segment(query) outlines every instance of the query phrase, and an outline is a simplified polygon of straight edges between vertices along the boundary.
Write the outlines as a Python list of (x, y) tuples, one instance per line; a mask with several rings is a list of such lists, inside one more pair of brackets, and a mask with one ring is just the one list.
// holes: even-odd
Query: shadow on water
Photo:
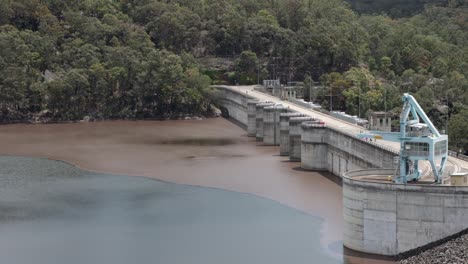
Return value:
[(236, 144), (240, 141), (238, 139), (230, 138), (214, 138), (192, 137), (188, 137), (184, 138), (178, 137), (179, 138), (171, 139), (173, 138), (165, 139), (141, 138), (126, 139), (125, 142), (129, 144), (150, 145), (162, 145), (185, 146), (204, 146), (208, 147), (217, 146), (227, 146)]
[(339, 177), (331, 173), (322, 171), (317, 171), (304, 169), (300, 167), (296, 167), (292, 169), (296, 171), (309, 172), (314, 172), (319, 174), (324, 178), (340, 186), (342, 186), (342, 179)]
[(221, 146), (232, 145), (237, 143), (237, 140), (236, 140), (229, 138), (181, 138), (183, 139), (166, 140), (162, 140), (158, 142), (159, 144), (168, 145), (184, 145), (203, 146)]
[(223, 155), (211, 156), (196, 156), (194, 155), (184, 156), (183, 159), (188, 160), (207, 160), (222, 159), (237, 158), (241, 158), (248, 157), (245, 155), (241, 155), (229, 154), (231, 155), (221, 154)]
[[(298, 161), (294, 161), (287, 159), (285, 160), (281, 160), (281, 162), (286, 163), (298, 163)], [(282, 157), (284, 156), (279, 156)], [(285, 157), (287, 157), (286, 155)]]
[(343, 249), (344, 259), (344, 263), (342, 264), (350, 264), (357, 263), (353, 260), (356, 258), (365, 260), (364, 262), (369, 264), (374, 263), (397, 263), (396, 261), (396, 257), (385, 256), (360, 252), (350, 249), (346, 247), (342, 247)]

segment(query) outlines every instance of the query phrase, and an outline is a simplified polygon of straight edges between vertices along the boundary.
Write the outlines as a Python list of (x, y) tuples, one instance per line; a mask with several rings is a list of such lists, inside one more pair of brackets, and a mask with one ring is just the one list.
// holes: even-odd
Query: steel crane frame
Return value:
[[(394, 180), (397, 183), (406, 183), (409, 181), (414, 181), (419, 180), (421, 176), (418, 165), (419, 160), (425, 160), (429, 161), (436, 182), (441, 183), (445, 168), (446, 163), (448, 156), (448, 139), (447, 135), (441, 135), (415, 99), (410, 94), (406, 93), (402, 96), (403, 108), (400, 118), (400, 132), (394, 132), (372, 131), (365, 133), (358, 134), (358, 138), (369, 138), (380, 139), (397, 142), (400, 142), (399, 171), (399, 175), (395, 175)], [(412, 128), (425, 130), (426, 126), (431, 133), (423, 134), (412, 130)], [(424, 123), (419, 122), (421, 118)]]

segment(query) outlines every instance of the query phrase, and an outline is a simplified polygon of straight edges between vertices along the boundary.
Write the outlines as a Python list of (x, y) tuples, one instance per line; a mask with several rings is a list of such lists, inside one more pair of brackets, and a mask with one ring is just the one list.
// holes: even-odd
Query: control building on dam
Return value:
[[(327, 115), (304, 108), (254, 90), (250, 87), (217, 86), (217, 102), (225, 115), (230, 117), (247, 130), (248, 135), (265, 145), (278, 145), (281, 156), (289, 156), (290, 161), (298, 161), (304, 170), (327, 171), (342, 178), (343, 188), (344, 245), (351, 249), (368, 253), (391, 256), (418, 251), (464, 232), (468, 229), (468, 186), (453, 186), (446, 184), (435, 184), (428, 182), (405, 184), (398, 184), (388, 180), (396, 173), (399, 145), (383, 141), (371, 142), (356, 137), (364, 128), (337, 119)], [(461, 167), (468, 167), (463, 162)], [(450, 158), (449, 162), (457, 162)]]

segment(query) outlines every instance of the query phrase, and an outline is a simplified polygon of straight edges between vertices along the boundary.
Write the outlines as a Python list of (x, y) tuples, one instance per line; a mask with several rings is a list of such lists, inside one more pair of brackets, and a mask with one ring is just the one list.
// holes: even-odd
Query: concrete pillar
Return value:
[(255, 137), (256, 135), (256, 104), (260, 101), (256, 99), (252, 99), (247, 101), (248, 119), (247, 129), (249, 138), (250, 137)]
[(283, 156), (288, 156), (289, 154), (289, 122), (290, 118), (295, 117), (300, 117), (304, 116), (304, 114), (296, 112), (292, 112), (290, 113), (284, 113), (280, 114), (280, 130), (279, 134), (280, 150), (280, 155)]
[(276, 110), (275, 121), (276, 126), (275, 127), (275, 145), (278, 146), (280, 145), (281, 140), (280, 133), (281, 135), (280, 129), (281, 131), (281, 123), (280, 116), (285, 113), (288, 113), (289, 109), (285, 107), (281, 105), (282, 106), (277, 106)]
[(309, 122), (302, 122), (301, 149), (301, 168), (309, 170), (326, 171), (328, 168), (327, 162), (328, 146), (328, 134), (325, 125), (318, 124), (318, 121), (313, 121)]
[(274, 136), (275, 128), (275, 121), (274, 123), (275, 115), (275, 106), (268, 106), (270, 107), (265, 107), (263, 110), (263, 141), (264, 145), (274, 145), (275, 135)]
[(256, 104), (256, 140), (259, 141), (263, 141), (264, 132), (263, 129), (264, 108), (267, 107), (272, 106), (275, 104), (273, 103), (265, 102), (267, 103), (260, 103)]
[(263, 130), (264, 134), (263, 141), (265, 145), (280, 145), (280, 135), (279, 137), (280, 129), (280, 114), (288, 111), (286, 110), (288, 109), (281, 105), (279, 106), (272, 106), (264, 108)]
[(292, 117), (289, 121), (289, 156), (291, 161), (301, 161), (301, 147), (302, 143), (301, 140), (302, 128), (301, 126), (303, 122), (308, 121), (314, 121), (317, 119), (310, 117)]

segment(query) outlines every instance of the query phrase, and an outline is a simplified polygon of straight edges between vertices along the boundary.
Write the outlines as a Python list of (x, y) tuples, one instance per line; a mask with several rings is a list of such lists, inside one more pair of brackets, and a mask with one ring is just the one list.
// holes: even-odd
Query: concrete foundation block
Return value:
[(327, 131), (324, 125), (320, 125), (318, 120), (313, 121), (302, 122), (301, 144), (301, 167), (308, 170), (325, 171), (328, 169), (328, 163), (327, 159), (328, 149), (328, 138), (326, 131)]
[(256, 99), (252, 99), (247, 101), (247, 109), (248, 121), (247, 128), (248, 136), (251, 137), (255, 137), (256, 135), (256, 106), (259, 102), (260, 101)]
[(269, 107), (265, 107), (263, 111), (263, 126), (264, 126), (263, 130), (264, 134), (263, 141), (264, 145), (280, 145), (280, 118), (280, 114), (288, 110), (282, 106), (271, 106)]
[(313, 121), (317, 120), (315, 118), (307, 117), (292, 117), (289, 121), (289, 152), (290, 160), (293, 161), (301, 161), (301, 152), (302, 138), (301, 140), (302, 134), (302, 123), (308, 121)]
[(289, 122), (290, 118), (295, 117), (300, 117), (304, 116), (303, 114), (295, 112), (291, 112), (293, 113), (281, 113), (280, 116), (280, 133), (279, 137), (280, 147), (280, 155), (283, 156), (288, 156), (289, 154), (289, 130), (290, 130), (289, 126)]
[(264, 133), (264, 124), (263, 126), (264, 120), (264, 108), (267, 107), (273, 106), (275, 104), (268, 102), (264, 102), (266, 103), (260, 103), (256, 104), (256, 140), (261, 141), (263, 141)]

